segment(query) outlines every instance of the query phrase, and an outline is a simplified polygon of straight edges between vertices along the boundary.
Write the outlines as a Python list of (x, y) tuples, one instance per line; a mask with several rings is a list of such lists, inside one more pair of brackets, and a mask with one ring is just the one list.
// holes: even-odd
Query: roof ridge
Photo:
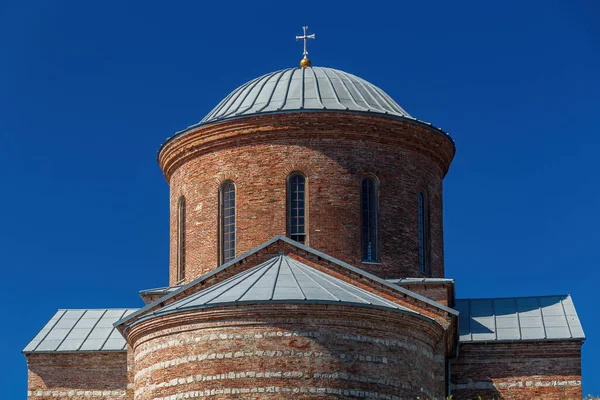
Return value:
[[(392, 289), (416, 300), (427, 304), (452, 315), (457, 316), (458, 312), (453, 309), (433, 300), (395, 284), (386, 281), (359, 268), (353, 266), (335, 258), (281, 235), (278, 235), (269, 240), (223, 265), (207, 273), (174, 291), (158, 299), (153, 302), (121, 319), (113, 324), (116, 326), (124, 324), (138, 318), (147, 313), (154, 312), (168, 301), (185, 292), (189, 289), (201, 283), (234, 265), (246, 258), (271, 245), (278, 241), (284, 242), (296, 248), (314, 255), (345, 269), (364, 277), (381, 285)], [(251, 267), (248, 271), (256, 267)], [(175, 300), (177, 302), (183, 299)], [(213, 289), (216, 285), (211, 286)]]
[[(164, 307), (149, 313), (134, 321), (132, 326), (155, 317), (174, 314), (180, 311), (196, 310), (222, 306), (237, 306), (243, 304), (251, 305), (268, 304), (325, 304), (374, 308), (407, 314), (435, 323), (440, 324), (435, 319), (403, 305), (391, 301), (376, 293), (369, 292), (351, 283), (320, 270), (312, 265), (300, 261), (289, 255), (278, 254), (273, 256), (263, 263), (249, 269), (261, 274), (256, 280), (249, 277), (240, 279), (238, 275), (242, 275), (249, 270), (241, 271), (229, 278), (235, 280), (241, 287), (237, 290), (230, 286), (217, 284), (178, 300)], [(279, 296), (275, 299), (273, 295), (277, 289), (287, 289), (292, 279), (291, 275), (279, 280), (273, 275), (280, 271), (284, 260), (287, 265), (291, 266), (290, 272), (294, 271), (301, 274), (297, 281), (300, 287), (300, 291), (306, 293), (306, 289), (311, 294), (304, 294), (299, 298), (295, 292), (279, 290)], [(204, 291), (217, 287), (208, 299), (202, 295)], [(248, 285), (245, 280), (253, 280)], [(220, 302), (212, 300), (221, 298)]]
[(331, 291), (325, 288), (322, 284), (318, 282), (305, 271), (304, 270), (298, 261), (291, 258), (292, 262), (292, 263), (296, 265), (299, 271), (320, 287), (332, 297), (338, 301), (342, 301), (341, 300), (338, 296), (334, 295)]

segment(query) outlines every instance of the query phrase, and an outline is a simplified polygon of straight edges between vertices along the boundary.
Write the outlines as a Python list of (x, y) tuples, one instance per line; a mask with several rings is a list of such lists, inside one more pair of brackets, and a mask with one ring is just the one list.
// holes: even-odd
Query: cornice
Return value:
[(158, 162), (168, 182), (176, 169), (189, 160), (201, 155), (224, 149), (261, 143), (278, 142), (285, 140), (304, 140), (327, 139), (376, 142), (417, 152), (429, 158), (439, 166), (442, 176), (446, 174), (455, 153), (454, 142), (445, 134), (441, 134), (438, 129), (413, 121), (367, 114), (360, 114), (335, 112), (305, 113), (297, 112), (282, 114), (271, 114), (234, 119), (200, 126), (186, 131), (168, 140), (161, 148), (158, 155)]

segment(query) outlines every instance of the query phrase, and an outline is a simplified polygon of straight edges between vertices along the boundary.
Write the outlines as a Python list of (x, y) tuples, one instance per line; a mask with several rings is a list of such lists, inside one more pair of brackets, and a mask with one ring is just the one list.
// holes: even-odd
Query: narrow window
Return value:
[(221, 251), (221, 263), (225, 263), (235, 258), (235, 245), (236, 241), (235, 234), (235, 184), (231, 181), (227, 181), (221, 186), (220, 205), (220, 229), (221, 233), (220, 237)]
[(288, 235), (291, 239), (304, 244), (306, 243), (306, 178), (302, 173), (294, 172), (288, 178)]
[(377, 180), (373, 177), (366, 177), (362, 180), (361, 191), (361, 208), (362, 230), (362, 259), (366, 262), (379, 262), (379, 197)]
[(177, 216), (177, 281), (185, 280), (185, 221), (186, 217), (185, 208), (185, 196), (180, 196), (178, 201)]
[(429, 228), (428, 205), (428, 200), (426, 192), (421, 189), (418, 192), (418, 235), (419, 257), (420, 272), (428, 275), (430, 274), (429, 253)]

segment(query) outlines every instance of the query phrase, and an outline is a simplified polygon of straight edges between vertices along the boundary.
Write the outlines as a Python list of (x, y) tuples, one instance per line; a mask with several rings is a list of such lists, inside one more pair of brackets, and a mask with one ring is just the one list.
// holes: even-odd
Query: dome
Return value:
[(266, 113), (310, 110), (319, 111), (329, 110), (373, 113), (378, 114), (383, 114), (412, 119), (410, 115), (380, 88), (358, 77), (343, 71), (330, 68), (319, 67), (291, 68), (270, 73), (250, 81), (234, 90), (200, 121), (200, 125), (236, 117), (249, 116)]

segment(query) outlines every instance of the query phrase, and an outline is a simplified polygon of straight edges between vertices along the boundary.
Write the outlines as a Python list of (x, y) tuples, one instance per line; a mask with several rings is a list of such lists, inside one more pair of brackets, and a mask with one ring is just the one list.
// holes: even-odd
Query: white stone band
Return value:
[[(334, 354), (321, 352), (308, 351), (286, 350), (281, 351), (269, 350), (264, 351), (260, 350), (248, 352), (204, 353), (177, 358), (156, 363), (141, 369), (135, 373), (135, 381), (142, 376), (157, 370), (161, 370), (183, 364), (223, 359), (232, 359), (258, 357), (285, 357), (289, 358), (300, 357), (320, 358), (325, 356), (345, 360), (352, 360), (379, 364), (400, 365), (406, 364), (406, 360), (402, 359), (392, 359), (375, 355), (368, 355), (349, 353)], [(423, 373), (427, 373), (432, 379), (436, 375), (431, 371), (423, 371)]]
[(454, 390), (477, 389), (481, 390), (484, 389), (499, 389), (520, 388), (543, 387), (570, 386), (581, 386), (581, 380), (541, 380), (537, 381), (531, 380), (518, 380), (520, 381), (510, 380), (512, 381), (498, 382), (497, 383), (486, 381), (471, 382), (464, 384), (451, 384), (451, 389)]
[(304, 387), (294, 388), (271, 386), (269, 387), (239, 388), (213, 389), (201, 391), (191, 391), (158, 398), (153, 398), (153, 400), (174, 400), (191, 399), (206, 398), (231, 394), (236, 395), (263, 393), (280, 393), (283, 395), (294, 395), (307, 393), (322, 394), (328, 394), (350, 396), (358, 398), (363, 398), (387, 400), (411, 400), (411, 399), (398, 396), (374, 392), (351, 389), (343, 389), (323, 387)]
[(126, 394), (126, 390), (105, 390), (101, 391), (91, 390), (62, 390), (58, 391), (54, 390), (36, 390), (32, 391), (28, 391), (28, 398), (43, 397), (68, 398), (103, 398), (112, 400), (125, 399)]
[[(224, 380), (244, 379), (249, 378), (257, 379), (264, 378), (303, 378), (326, 379), (344, 380), (348, 381), (372, 383), (377, 384), (414, 391), (414, 388), (405, 381), (401, 381), (381, 378), (379, 379), (366, 376), (343, 373), (321, 373), (307, 374), (299, 371), (289, 372), (278, 371), (272, 372), (268, 371), (262, 372), (249, 371), (241, 372), (212, 375), (193, 375), (183, 378), (174, 378), (167, 382), (163, 382), (156, 384), (150, 384), (136, 390), (134, 395), (139, 396), (160, 389), (201, 382), (206, 382)], [(434, 397), (426, 389), (421, 392), (428, 397)], [(444, 376), (440, 376), (437, 380), (444, 380)]]

